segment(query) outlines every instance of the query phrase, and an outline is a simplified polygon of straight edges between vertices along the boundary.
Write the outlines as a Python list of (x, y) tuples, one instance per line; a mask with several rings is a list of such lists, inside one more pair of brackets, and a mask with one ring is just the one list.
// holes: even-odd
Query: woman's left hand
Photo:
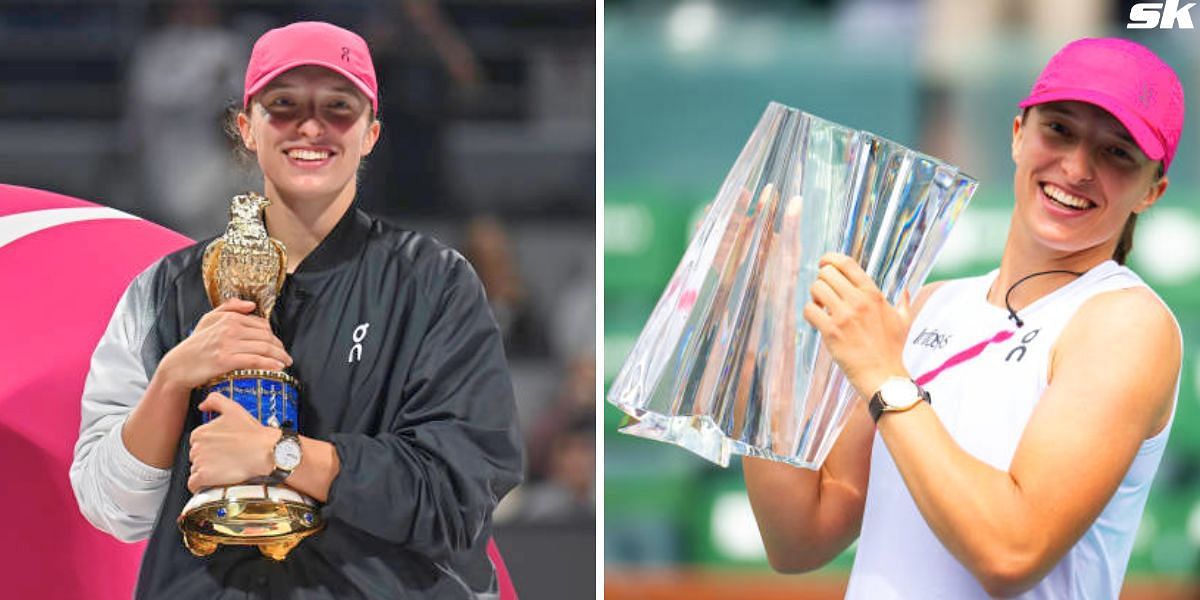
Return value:
[(190, 452), (191, 470), (187, 486), (193, 494), (208, 487), (239, 484), (256, 477), (262, 477), (270, 474), (274, 467), (272, 450), (280, 435), (279, 429), (262, 425), (241, 406), (224, 395), (213, 392), (199, 406), (199, 410), (218, 412), (218, 416), (208, 423), (196, 428), (190, 436)]
[(831, 253), (820, 258), (818, 276), (811, 288), (812, 301), (805, 305), (804, 318), (822, 334), (824, 345), (863, 398), (870, 398), (890, 376), (910, 377), (902, 362), (903, 348), (911, 322), (907, 292), (897, 308), (888, 303), (880, 289), (855, 261), (846, 255)]

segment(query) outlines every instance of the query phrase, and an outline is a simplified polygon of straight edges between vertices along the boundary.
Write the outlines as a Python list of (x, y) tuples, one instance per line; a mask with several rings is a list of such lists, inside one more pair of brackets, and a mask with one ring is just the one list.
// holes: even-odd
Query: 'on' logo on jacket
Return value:
[(363, 323), (356, 326), (352, 334), (353, 345), (350, 350), (348, 357), (348, 364), (361, 361), (363, 349), (362, 343), (366, 338), (369, 326), (369, 323)]

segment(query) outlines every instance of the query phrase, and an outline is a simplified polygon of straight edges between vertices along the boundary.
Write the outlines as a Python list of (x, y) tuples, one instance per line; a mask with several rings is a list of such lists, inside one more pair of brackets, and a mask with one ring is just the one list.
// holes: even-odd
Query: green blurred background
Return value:
[[(901, 1), (735, 2), (692, 0), (684, 2), (607, 2), (604, 23), (604, 258), (604, 378), (611, 383), (684, 250), (698, 214), (711, 199), (768, 102), (775, 100), (855, 128), (865, 129), (953, 162), (980, 179), (979, 189), (936, 266), (932, 279), (980, 274), (998, 265), (1013, 201), (1009, 142), (1016, 106), (1049, 56), (1070, 39), (1091, 35), (1121, 35), (1150, 46), (1173, 66), (1184, 83), (1189, 115), (1166, 195), (1139, 223), (1131, 264), (1173, 308), (1185, 335), (1185, 353), (1178, 409), (1167, 451), (1142, 522), (1127, 581), (1196, 581), (1200, 572), (1200, 270), (1200, 158), (1196, 84), (1200, 76), (1200, 30), (1125, 30), (1131, 3), (1075, 0), (1010, 2)], [(733, 572), (743, 575), (769, 572), (737, 464), (722, 470), (681, 449), (616, 433), (623, 414), (604, 404), (604, 555), (610, 583), (623, 572), (652, 570)], [(852, 561), (853, 547), (824, 570), (827, 578), (844, 578)]]

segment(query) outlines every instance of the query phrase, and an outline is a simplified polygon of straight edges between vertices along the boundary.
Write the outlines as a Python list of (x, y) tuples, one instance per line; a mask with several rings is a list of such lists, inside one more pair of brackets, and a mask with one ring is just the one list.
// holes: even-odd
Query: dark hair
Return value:
[[(1138, 213), (1133, 213), (1127, 219), (1120, 236), (1112, 258), (1120, 265), (1125, 265), (1129, 254), (1133, 250), (1134, 232), (1137, 220)], [(1164, 164), (1159, 160), (1155, 179), (1161, 179), (1164, 175)]]
[(1128, 255), (1133, 248), (1134, 233), (1138, 214), (1134, 213), (1128, 217), (1121, 233), (1116, 247), (1113, 254), (1112, 259), (1121, 265), (1125, 265)]
[[(1120, 235), (1112, 259), (1120, 265), (1125, 265), (1129, 255), (1132, 251), (1133, 247), (1134, 235), (1138, 214), (1134, 213), (1129, 215)], [(1159, 160), (1155, 180), (1161, 179), (1165, 174), (1163, 162)], [(1032, 106), (1024, 108), (1021, 118), (1023, 126)]]
[(248, 169), (257, 167), (255, 154), (245, 147), (237, 122), (237, 115), (245, 112), (240, 99), (234, 98), (227, 102), (222, 122), (223, 129), (229, 141), (231, 150), (238, 166)]

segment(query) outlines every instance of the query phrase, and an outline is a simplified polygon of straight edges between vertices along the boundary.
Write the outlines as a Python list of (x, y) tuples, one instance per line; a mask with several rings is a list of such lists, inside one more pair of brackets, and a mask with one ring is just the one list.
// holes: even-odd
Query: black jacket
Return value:
[[(493, 569), (485, 553), (493, 507), (521, 478), (521, 443), (516, 427), (512, 387), (498, 330), (477, 277), (465, 258), (429, 237), (391, 226), (353, 208), (286, 280), (272, 318), (273, 329), (295, 361), (289, 370), (302, 383), (299, 433), (333, 443), (342, 464), (321, 512), (327, 528), (301, 542), (283, 563), (266, 559), (255, 548), (224, 546), (208, 557), (196, 558), (184, 548), (175, 520), (188, 499), (188, 437), (200, 422), (196, 392), (138, 579), (137, 598), (182, 600), (193, 598), (470, 598), (496, 590)], [(210, 308), (203, 287), (200, 264), (205, 241), (165, 257), (129, 287), (146, 298), (122, 300), (154, 319), (132, 342), (149, 378), (161, 357), (183, 339)]]

